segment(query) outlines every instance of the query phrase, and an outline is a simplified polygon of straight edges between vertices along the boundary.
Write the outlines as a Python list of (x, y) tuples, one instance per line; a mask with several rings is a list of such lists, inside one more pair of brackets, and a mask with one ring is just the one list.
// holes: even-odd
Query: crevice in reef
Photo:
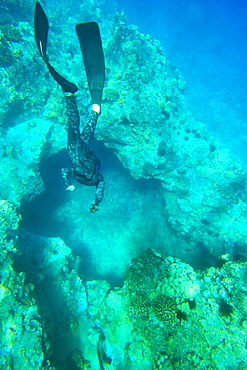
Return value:
[[(180, 258), (191, 265), (196, 269), (202, 270), (210, 266), (216, 266), (216, 260), (202, 244), (198, 243), (194, 246), (186, 245), (186, 240), (178, 236), (168, 222), (164, 210), (164, 202), (159, 192), (159, 180), (134, 179), (117, 158), (103, 143), (94, 140), (94, 149), (102, 160), (102, 170), (107, 179), (106, 195), (98, 215), (90, 215), (88, 211), (90, 201), (94, 196), (94, 188), (88, 188), (78, 185), (75, 194), (67, 192), (61, 174), (61, 168), (70, 164), (67, 151), (63, 150), (49, 157), (44, 156), (40, 163), (40, 173), (46, 189), (30, 201), (22, 201), (20, 210), (22, 217), (20, 227), (30, 233), (48, 237), (61, 237), (72, 250), (73, 254), (80, 257), (83, 276), (90, 278), (105, 278), (113, 285), (121, 285), (123, 278), (107, 272), (105, 273), (98, 272), (93, 263), (91, 250), (93, 238), (97, 238), (99, 225), (99, 218), (109, 218), (103, 226), (109, 234), (113, 230), (117, 230), (121, 224), (129, 225), (134, 223), (130, 238), (131, 248), (137, 253), (153, 247), (168, 254)], [(91, 237), (86, 231), (88, 223), (84, 220), (84, 214), (89, 222), (95, 223), (95, 229), (91, 227)], [(102, 239), (102, 251), (106, 248)], [(65, 216), (68, 210), (70, 216)], [(183, 247), (177, 248), (178, 243)]]

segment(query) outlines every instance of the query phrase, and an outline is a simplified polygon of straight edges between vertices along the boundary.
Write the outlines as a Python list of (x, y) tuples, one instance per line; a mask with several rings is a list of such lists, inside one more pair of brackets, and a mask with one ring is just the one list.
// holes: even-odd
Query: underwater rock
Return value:
[[(164, 198), (165, 212), (173, 229), (194, 246), (199, 242), (215, 256), (228, 252), (232, 254), (237, 242), (241, 253), (245, 254), (247, 233), (245, 222), (247, 212), (246, 199), (246, 177), (240, 166), (227, 150), (223, 149), (207, 131), (205, 124), (195, 119), (186, 105), (184, 94), (184, 82), (178, 70), (167, 61), (159, 41), (152, 40), (150, 36), (141, 34), (135, 26), (128, 25), (123, 12), (117, 12), (112, 23), (103, 0), (100, 5), (92, 1), (87, 1), (79, 7), (88, 14), (93, 11), (96, 18), (101, 22), (103, 16), (102, 36), (105, 55), (107, 76), (105, 86), (106, 98), (102, 105), (102, 112), (95, 135), (97, 139), (104, 141), (107, 147), (111, 148), (134, 178), (158, 179), (162, 186), (161, 191)], [(49, 142), (51, 153), (60, 150), (62, 142), (66, 148), (66, 133), (64, 129), (66, 122), (65, 104), (61, 104), (62, 94), (52, 80), (47, 77), (47, 72), (33, 45), (33, 27), (26, 22), (19, 22), (18, 30), (26, 43), (24, 48), (18, 40), (13, 51), (18, 54), (18, 61), (6, 71), (0, 68), (3, 92), (0, 104), (0, 118), (3, 124), (9, 126), (12, 112), (22, 110), (21, 114), (42, 115), (53, 122), (57, 129)], [(76, 43), (61, 43), (61, 33), (52, 32), (50, 51), (52, 58), (57, 52), (57, 44), (63, 58), (54, 58), (59, 71), (64, 69), (64, 57), (66, 62), (67, 77), (74, 82), (81, 67), (81, 60)], [(16, 172), (13, 176), (16, 182), (10, 190), (10, 201), (16, 204), (22, 197), (40, 192), (42, 188), (39, 175), (29, 178), (24, 174)], [(84, 115), (87, 110), (89, 101), (85, 82), (79, 79), (81, 87), (78, 97), (79, 108)], [(67, 14), (64, 9), (60, 18), (52, 19), (58, 30)], [(68, 38), (72, 30), (73, 17), (63, 30)], [(17, 176), (24, 179), (23, 188), (17, 180)], [(51, 4), (51, 14), (55, 9), (59, 4)], [(13, 130), (18, 130), (18, 125), (16, 121)], [(19, 149), (12, 151), (18, 157)], [(58, 146), (55, 133), (59, 135)], [(47, 141), (40, 137), (40, 141)], [(21, 196), (14, 195), (14, 191)]]
[(5, 25), (1, 27), (0, 26), (0, 31), (1, 31), (4, 37), (7, 41), (18, 42), (20, 42), (22, 38), (22, 36), (18, 28), (8, 24), (9, 25)]
[(198, 294), (200, 290), (196, 275), (192, 267), (182, 262), (178, 259), (171, 257), (164, 258), (159, 254), (151, 250), (147, 250), (142, 256), (133, 259), (127, 272), (126, 284), (129, 284), (129, 289), (132, 289), (136, 291), (145, 291), (147, 294), (152, 296), (157, 295), (164, 295), (170, 298), (176, 298), (177, 303), (184, 301), (186, 299), (192, 300)]
[[(40, 162), (44, 155), (52, 155), (52, 150), (57, 152), (64, 147), (66, 138), (61, 133), (62, 130), (51, 122), (39, 119), (32, 119), (23, 122), (9, 129), (6, 135), (0, 139), (0, 146), (1, 160), (0, 169), (1, 179), (0, 190), (2, 195), (11, 202), (16, 205), (24, 198), (30, 200), (44, 190), (44, 185), (40, 175), (39, 168)], [(53, 141), (53, 145), (50, 145), (51, 141)]]
[(91, 280), (86, 283), (87, 298), (89, 303), (88, 309), (87, 309), (90, 315), (94, 315), (97, 314), (101, 306), (102, 302), (104, 298), (107, 294), (110, 289), (110, 285), (108, 282), (104, 281), (99, 281)]
[(2, 262), (7, 255), (8, 257), (8, 252), (16, 252), (16, 246), (15, 246), (17, 238), (16, 231), (19, 225), (21, 218), (12, 204), (5, 200), (0, 200), (0, 237), (1, 249), (0, 258)]
[[(40, 368), (44, 355), (42, 346), (46, 341), (35, 299), (29, 294), (33, 288), (40, 307), (45, 308), (43, 319), (54, 337), (59, 337), (56, 330), (60, 326), (68, 328), (65, 337), (83, 343), (81, 350), (70, 351), (67, 360), (73, 367), (88, 366), (92, 347), (94, 347), (95, 370), (111, 365), (111, 369), (174, 369), (209, 368), (222, 370), (228, 368), (244, 368), (246, 361), (246, 306), (246, 263), (226, 262), (221, 269), (211, 268), (199, 275), (188, 265), (172, 257), (167, 257), (150, 250), (130, 263), (123, 288), (110, 289), (106, 281), (89, 281), (84, 285), (77, 272), (77, 263), (67, 245), (59, 238), (47, 238), (29, 234), (20, 235), (18, 249), (19, 256), (16, 263), (20, 271), (25, 271), (31, 284), (25, 284), (25, 273), (14, 271), (12, 256), (16, 251), (15, 233), (20, 218), (7, 201), (2, 201), (0, 207), (2, 221), (1, 230), (1, 283), (0, 287), (1, 313), (1, 327), (6, 335), (2, 337), (1, 367), (16, 367), (22, 369)], [(237, 245), (244, 249), (246, 245), (246, 176), (227, 150), (223, 150), (208, 133), (204, 124), (195, 120), (184, 102), (184, 83), (177, 69), (167, 62), (159, 42), (139, 33), (136, 27), (128, 25), (123, 14), (118, 12), (111, 27), (107, 17), (102, 34), (104, 40), (107, 69), (106, 89), (114, 89), (102, 105), (102, 114), (95, 136), (106, 143), (135, 178), (158, 179), (162, 187), (166, 214), (174, 230), (193, 244), (199, 242), (217, 256)], [(50, 79), (33, 46), (32, 25), (20, 24), (21, 35), (25, 37), (25, 48), (18, 44), (20, 62), (0, 69), (2, 98), (0, 108), (1, 127), (4, 134), (1, 140), (1, 192), (16, 205), (25, 197), (36, 195), (44, 189), (38, 169), (42, 156), (56, 153), (66, 146), (65, 114), (60, 92)], [(54, 32), (51, 53), (54, 57), (58, 44), (66, 60), (66, 69), (72, 79), (78, 76), (81, 65), (77, 45), (58, 42), (61, 33)], [(10, 119), (9, 112), (17, 117), (22, 101), (24, 114), (43, 115), (48, 119), (29, 119), (21, 122)], [(95, 2), (87, 1), (80, 6), (90, 15), (91, 10), (95, 11), (96, 19), (100, 20), (101, 11)], [(86, 87), (82, 86), (77, 100), (87, 110)], [(56, 62), (60, 70), (64, 70), (65, 62), (59, 58)], [(60, 18), (54, 27), (68, 26)], [(89, 336), (84, 340), (86, 327)], [(71, 35), (66, 28), (66, 37)], [(85, 324), (86, 314), (90, 319)], [(52, 3), (53, 10), (58, 5)]]
[[(219, 370), (230, 368), (238, 368), (239, 364), (245, 364), (246, 358), (246, 303), (246, 262), (226, 262), (223, 268), (210, 268), (196, 277), (198, 284), (201, 288), (192, 301), (182, 297), (178, 300), (174, 289), (174, 299), (164, 295), (159, 295), (159, 281), (168, 279), (169, 264), (172, 264), (174, 273), (172, 285), (176, 287), (181, 284), (181, 266), (184, 271), (193, 272), (190, 266), (182, 264), (176, 259), (169, 257), (165, 257), (153, 251), (149, 251), (144, 254), (132, 260), (128, 269), (124, 287), (107, 292), (97, 313), (91, 316), (94, 323), (88, 334), (89, 341), (96, 347), (101, 343), (104, 354), (101, 359), (103, 366), (107, 367), (107, 359), (111, 361), (111, 368), (116, 369), (120, 368), (137, 369), (189, 369), (196, 367), (201, 369), (208, 368)], [(222, 296), (224, 296), (228, 305), (232, 307), (231, 311), (223, 315), (219, 308), (222, 303)], [(185, 281), (189, 278), (185, 274)]]
[(200, 242), (217, 257), (226, 251), (233, 253), (234, 244), (239, 243), (240, 251), (245, 251), (247, 232), (245, 225), (247, 211), (246, 186), (246, 176), (243, 172), (239, 163), (209, 135), (205, 125), (194, 118), (186, 105), (184, 97), (184, 83), (178, 71), (166, 60), (159, 42), (141, 34), (134, 26), (128, 25), (123, 14), (118, 12), (113, 23), (111, 35), (108, 40), (105, 51), (109, 85), (114, 83), (114, 88), (121, 92), (120, 97), (114, 106), (103, 104), (101, 118), (96, 135), (98, 139), (104, 140), (106, 145), (113, 150), (125, 167), (129, 169), (134, 178), (157, 178), (162, 184), (162, 192), (166, 206), (165, 211), (174, 230), (193, 245)]
[(13, 61), (14, 61), (13, 56), (9, 47), (6, 41), (3, 37), (0, 37), (0, 67), (8, 67), (12, 65)]
[(16, 245), (17, 239), (16, 231), (20, 218), (13, 206), (8, 201), (0, 200), (0, 207), (0, 279), (0, 325), (1, 329), (0, 342), (1, 349), (0, 354), (0, 367), (5, 369), (16, 368), (25, 370), (32, 369), (41, 368), (47, 343), (45, 334), (41, 324), (41, 320), (35, 300), (32, 296), (33, 286), (26, 283), (25, 273), (21, 272), (17, 273), (14, 268), (14, 256), (17, 251)]
[[(87, 298), (85, 288), (80, 278), (79, 278), (76, 270), (78, 266), (79, 260), (74, 258), (69, 247), (64, 242), (61, 238), (51, 238), (25, 233), (20, 235), (18, 245), (21, 255), (18, 264), (19, 268), (25, 271), (29, 279), (39, 291), (42, 287), (43, 293), (40, 297), (53, 295), (55, 307), (59, 301), (69, 316), (75, 320), (87, 310)], [(24, 266), (29, 266), (27, 270)], [(35, 245), (35, 252), (33, 249)]]
[[(28, 281), (33, 285), (33, 295), (37, 302), (42, 319), (42, 325), (44, 330), (47, 334), (47, 338), (49, 345), (46, 355), (46, 360), (53, 365), (58, 366), (56, 362), (60, 363), (73, 362), (75, 366), (80, 364), (80, 356), (78, 357), (74, 351), (77, 349), (77, 338), (84, 329), (88, 325), (87, 321), (86, 310), (88, 306), (87, 295), (82, 280), (78, 274), (78, 266), (80, 262), (78, 258), (74, 258), (69, 247), (59, 238), (49, 238), (27, 233), (23, 230), (19, 230), (18, 251), (19, 256), (16, 259), (15, 265), (18, 270), (25, 271)], [(85, 364), (90, 363), (85, 360)], [(75, 357), (71, 354), (74, 353)]]
[[(152, 250), (148, 250), (142, 255), (131, 260), (123, 287), (111, 289), (106, 281), (87, 281), (85, 289), (76, 271), (77, 262), (73, 257), (70, 250), (60, 238), (47, 238), (19, 232), (18, 249), (21, 262), (16, 261), (19, 270), (25, 265), (28, 281), (34, 281), (24, 286), (26, 275), (22, 272), (18, 274), (12, 268), (12, 254), (16, 247), (14, 237), (7, 232), (10, 228), (15, 230), (18, 225), (18, 217), (13, 207), (7, 201), (2, 201), (0, 210), (3, 222), (1, 232), (2, 247), (5, 248), (5, 239), (9, 244), (3, 265), (0, 296), (4, 309), (1, 313), (1, 323), (8, 333), (2, 346), (9, 353), (0, 359), (6, 368), (18, 352), (17, 363), (20, 369), (28, 355), (28, 368), (39, 368), (44, 355), (40, 343), (44, 343), (45, 334), (40, 322), (35, 299), (30, 297), (30, 292), (38, 291), (39, 308), (45, 307), (46, 319), (43, 315), (42, 321), (51, 319), (47, 301), (55, 313), (63, 307), (62, 318), (70, 323), (70, 330), (66, 335), (79, 335), (82, 343), (86, 343), (84, 327), (88, 328), (88, 340), (90, 344), (68, 353), (67, 361), (72, 362), (75, 368), (82, 365), (99, 369), (111, 365), (112, 369), (122, 368), (135, 369), (156, 369), (158, 363), (161, 368), (176, 369), (195, 367), (222, 370), (228, 367), (235, 368), (246, 359), (246, 284), (246, 273), (247, 263), (228, 261), (220, 268), (211, 267), (204, 272), (196, 274), (190, 266), (172, 257), (166, 257)], [(13, 327), (9, 325), (10, 311), (6, 308), (11, 305)], [(25, 324), (25, 331), (18, 335), (18, 328), (22, 328)], [(186, 294), (188, 281), (190, 294)], [(193, 296), (190, 289), (193, 285)], [(32, 352), (35, 347), (36, 355)]]
[(91, 369), (90, 362), (84, 358), (82, 352), (79, 350), (73, 350), (67, 357), (67, 365), (69, 370), (82, 370)]

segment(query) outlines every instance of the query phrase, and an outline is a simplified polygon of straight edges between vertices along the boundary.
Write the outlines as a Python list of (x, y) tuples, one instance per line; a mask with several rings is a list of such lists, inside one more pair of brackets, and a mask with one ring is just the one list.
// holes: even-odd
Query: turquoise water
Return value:
[[(134, 3), (130, 1), (91, 0), (41, 3), (49, 21), (47, 60), (45, 54), (45, 22), (39, 17), (39, 54), (34, 35), (34, 1), (17, 2), (5, 0), (0, 6), (0, 172), (1, 176), (0, 189), (0, 368), (6, 370), (45, 370), (110, 369), (114, 370), (199, 369), (247, 369), (247, 313), (246, 288), (247, 272), (246, 249), (247, 228), (246, 155), (246, 6), (244, 2), (176, 1)], [(105, 63), (105, 76), (100, 114), (90, 147), (102, 164), (95, 166), (90, 186), (83, 185), (87, 178), (80, 171), (89, 170), (93, 155), (91, 151), (80, 152), (86, 136), (76, 137), (74, 110), (66, 111), (66, 101), (75, 97), (79, 112), (81, 133), (93, 123), (88, 120), (94, 98), (91, 81), (102, 81), (102, 58), (97, 41), (87, 43), (91, 57), (83, 60), (75, 29), (76, 23), (95, 21), (99, 24)], [(65, 78), (80, 89), (68, 99), (47, 68), (47, 61)], [(96, 183), (92, 179), (99, 169), (105, 179), (104, 199), (97, 205)], [(72, 169), (69, 187), (62, 175), (62, 168)], [(87, 77), (84, 64), (92, 66), (92, 59), (96, 64)], [(92, 31), (79, 41), (86, 42), (92, 36)], [(54, 75), (60, 84), (65, 81)], [(103, 87), (97, 82), (98, 91)]]
[(186, 94), (189, 104), (197, 118), (204, 121), (216, 138), (238, 155), (245, 167), (246, 165), (246, 126), (245, 122), (246, 110), (246, 67), (247, 46), (245, 37), (247, 9), (244, 1), (186, 1), (178, 0), (174, 1), (136, 2), (120, 0), (120, 4), (126, 13), (128, 21), (137, 25), (143, 33), (147, 33), (161, 41), (163, 47), (168, 58), (181, 72), (186, 81)]

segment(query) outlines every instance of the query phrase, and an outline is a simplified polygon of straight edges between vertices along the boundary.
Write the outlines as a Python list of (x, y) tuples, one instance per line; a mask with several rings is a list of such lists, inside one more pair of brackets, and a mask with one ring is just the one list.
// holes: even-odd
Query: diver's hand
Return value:
[(74, 185), (70, 185), (65, 189), (69, 191), (74, 191), (75, 190), (75, 186)]
[(97, 209), (95, 204), (91, 204), (91, 208), (88, 210), (92, 213), (93, 213), (97, 211), (98, 211), (98, 207)]

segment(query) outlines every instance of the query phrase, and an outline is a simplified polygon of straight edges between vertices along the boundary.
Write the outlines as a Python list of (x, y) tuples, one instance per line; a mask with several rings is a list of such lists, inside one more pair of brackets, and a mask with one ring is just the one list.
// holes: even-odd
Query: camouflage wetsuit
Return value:
[(80, 135), (80, 120), (76, 100), (74, 94), (66, 96), (68, 120), (68, 144), (69, 156), (72, 162), (72, 168), (62, 168), (62, 175), (68, 190), (71, 185), (69, 178), (70, 175), (73, 175), (79, 183), (90, 186), (96, 186), (95, 202), (95, 206), (99, 205), (103, 198), (104, 192), (104, 181), (103, 177), (99, 171), (100, 167), (100, 162), (96, 157), (90, 147), (90, 143), (93, 137), (99, 115), (99, 114), (91, 110), (89, 117), (85, 126)]

